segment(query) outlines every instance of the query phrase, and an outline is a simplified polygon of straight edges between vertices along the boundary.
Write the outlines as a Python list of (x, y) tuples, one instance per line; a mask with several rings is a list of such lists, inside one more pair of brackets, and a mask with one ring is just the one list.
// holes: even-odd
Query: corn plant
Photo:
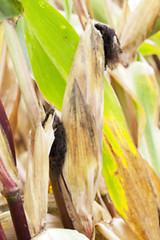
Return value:
[(36, 239), (68, 239), (147, 240), (160, 240), (160, 229), (159, 225), (160, 213), (160, 155), (159, 146), (160, 140), (159, 121), (160, 37), (160, 2), (156, 0), (125, 1), (121, 0), (71, 0), (65, 1), (55, 0), (51, 1), (39, 0), (0, 0), (0, 188), (1, 192), (0, 201), (0, 239), (17, 239), (21, 240)]

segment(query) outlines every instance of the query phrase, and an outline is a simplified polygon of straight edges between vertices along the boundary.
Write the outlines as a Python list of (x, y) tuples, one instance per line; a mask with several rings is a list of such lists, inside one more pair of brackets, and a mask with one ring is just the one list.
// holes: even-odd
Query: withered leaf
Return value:
[(120, 37), (121, 46), (124, 53), (123, 55), (122, 53), (121, 59), (124, 64), (126, 64), (133, 60), (135, 57), (137, 50), (142, 42), (148, 37), (152, 30), (159, 14), (160, 8), (160, 1), (154, 0), (153, 1), (147, 0), (142, 0), (139, 4), (135, 10), (135, 11), (131, 12), (128, 18)]

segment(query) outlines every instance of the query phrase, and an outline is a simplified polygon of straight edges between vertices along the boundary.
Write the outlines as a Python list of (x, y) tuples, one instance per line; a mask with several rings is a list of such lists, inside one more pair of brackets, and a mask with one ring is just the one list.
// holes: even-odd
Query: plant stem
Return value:
[(15, 164), (16, 166), (16, 159), (15, 150), (13, 138), (12, 132), (9, 121), (6, 114), (4, 107), (0, 99), (0, 124), (5, 132), (6, 136), (8, 140), (9, 145), (12, 153)]
[(31, 239), (31, 238), (27, 222), (23, 206), (21, 198), (20, 191), (19, 191), (14, 194), (5, 196), (7, 200), (8, 204), (10, 210), (13, 223), (17, 237), (18, 240), (27, 240)]
[(23, 95), (31, 122), (34, 129), (39, 121), (40, 121), (40, 112), (38, 103), (36, 95), (34, 89), (32, 80), (30, 76), (28, 68), (24, 54), (17, 34), (14, 23), (10, 21), (4, 21), (3, 23), (3, 27), (8, 46), (12, 60), (17, 77), (21, 91)]
[(7, 239), (3, 230), (1, 223), (0, 224), (0, 239), (3, 240), (7, 240)]
[(54, 174), (51, 168), (50, 171), (50, 179), (52, 187), (54, 194), (54, 198), (55, 196), (56, 203), (58, 207), (60, 215), (64, 228), (73, 229), (74, 229), (72, 222), (68, 214), (68, 212), (65, 205), (65, 201), (63, 196), (62, 191), (60, 184), (60, 178), (62, 178), (60, 174), (60, 176), (57, 176), (57, 174)]

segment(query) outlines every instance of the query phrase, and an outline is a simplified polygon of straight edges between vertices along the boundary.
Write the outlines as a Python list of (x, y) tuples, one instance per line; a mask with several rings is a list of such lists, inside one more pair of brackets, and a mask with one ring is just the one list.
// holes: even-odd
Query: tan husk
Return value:
[[(92, 207), (96, 192), (98, 188), (102, 165), (102, 133), (103, 125), (104, 79), (104, 54), (103, 41), (100, 33), (94, 26), (90, 20), (80, 41), (76, 52), (74, 58), (67, 84), (63, 102), (62, 113), (62, 120), (66, 133), (66, 138), (67, 150), (63, 172), (64, 178), (71, 195), (71, 198), (78, 215), (81, 220), (81, 223), (85, 229), (87, 235), (91, 238), (93, 232), (92, 215)], [(74, 227), (78, 224), (72, 219)]]
[(89, 104), (92, 113), (95, 119), (97, 128), (98, 130), (98, 134), (100, 146), (102, 148), (103, 121), (104, 96), (104, 52), (103, 41), (100, 33), (94, 26), (93, 22), (90, 21), (87, 26), (85, 31), (80, 41), (74, 57), (73, 63), (71, 69), (67, 83), (64, 97), (62, 113), (66, 106), (66, 100), (68, 99), (74, 80), (76, 79), (85, 97), (86, 104)]
[[(88, 237), (91, 238), (93, 232), (92, 216), (93, 212), (92, 207), (98, 186), (100, 177), (102, 164), (101, 153), (99, 150), (99, 146), (96, 126), (95, 121), (89, 107), (85, 102), (84, 97), (76, 80), (75, 80), (69, 97), (63, 109), (62, 115), (62, 119), (66, 133), (67, 152), (66, 152), (64, 168), (63, 169), (63, 173), (66, 183), (71, 194), (71, 197), (76, 210), (79, 217)], [(73, 223), (74, 226), (74, 220)]]
[[(48, 155), (50, 150), (51, 144), (54, 140), (52, 126), (52, 122), (53, 120), (51, 115), (48, 120), (49, 124), (46, 124), (45, 127), (48, 126), (46, 130), (42, 127), (41, 123), (37, 124), (34, 141), (30, 143), (33, 144), (33, 154), (32, 152), (31, 145), (30, 146), (29, 150), (28, 165), (26, 183), (25, 187), (24, 200), (24, 206), (28, 217), (31, 223), (33, 229), (33, 233), (35, 234), (39, 233), (46, 224), (46, 219), (48, 204), (48, 192), (49, 170), (49, 162)], [(49, 136), (48, 132), (50, 132), (51, 136)]]

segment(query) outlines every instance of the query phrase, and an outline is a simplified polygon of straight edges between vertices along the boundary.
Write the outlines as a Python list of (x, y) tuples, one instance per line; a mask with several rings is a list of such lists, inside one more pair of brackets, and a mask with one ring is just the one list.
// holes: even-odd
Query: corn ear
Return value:
[(76, 80), (75, 80), (68, 100), (65, 104), (65, 108), (63, 108), (62, 119), (66, 133), (67, 153), (66, 151), (65, 162), (63, 169), (63, 175), (71, 195), (72, 200), (75, 207), (76, 211), (87, 234), (91, 239), (93, 227), (92, 218), (93, 211), (92, 207), (98, 186), (100, 177), (102, 161), (101, 158), (101, 153), (99, 150), (99, 145), (96, 124), (93, 116), (88, 105), (87, 105), (85, 101), (84, 96)]
[(76, 79), (79, 85), (81, 90), (84, 94), (86, 103), (89, 104), (92, 113), (95, 119), (98, 131), (99, 143), (102, 150), (102, 143), (103, 123), (103, 119), (104, 97), (104, 53), (103, 40), (101, 35), (99, 31), (94, 27), (93, 22), (89, 22), (83, 35), (80, 41), (76, 52), (74, 58), (73, 62), (67, 83), (64, 97), (62, 113), (65, 108), (66, 99), (69, 97), (71, 91), (74, 80)]

